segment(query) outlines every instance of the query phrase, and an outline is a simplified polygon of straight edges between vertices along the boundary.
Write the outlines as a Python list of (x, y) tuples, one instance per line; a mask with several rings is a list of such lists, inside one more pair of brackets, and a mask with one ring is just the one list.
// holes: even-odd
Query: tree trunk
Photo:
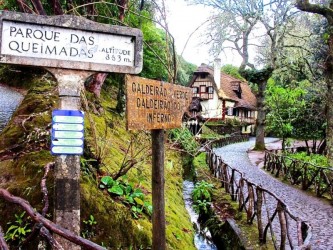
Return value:
[(95, 94), (95, 96), (99, 98), (100, 96), (101, 89), (104, 82), (108, 74), (106, 73), (98, 73), (94, 75), (93, 75), (92, 79), (91, 79), (86, 88), (89, 92), (91, 92)]
[(262, 81), (258, 84), (257, 103), (257, 110), (258, 112), (256, 124), (256, 135), (255, 150), (265, 150), (265, 144), (264, 140), (265, 134), (265, 124), (266, 112), (264, 108), (264, 105), (265, 97), (264, 93), (266, 89), (267, 81)]
[(118, 86), (117, 101), (116, 110), (118, 114), (124, 114), (125, 110), (126, 104), (125, 90), (124, 77), (119, 77), (118, 82)]
[(333, 166), (333, 107), (330, 102), (333, 100), (333, 76), (332, 67), (327, 73), (327, 77), (326, 81), (327, 85), (327, 98), (326, 117), (327, 121), (326, 142), (327, 156), (328, 158), (330, 167), (331, 166)]
[[(326, 143), (327, 155), (330, 167), (331, 166), (333, 166), (333, 107), (330, 102), (333, 100), (333, 36), (332, 31), (329, 33), (331, 33), (328, 40), (328, 48), (329, 46), (328, 56), (326, 60), (326, 68), (325, 73), (326, 73), (327, 95), (326, 114), (327, 124), (326, 139)], [(330, 30), (333, 26), (333, 22), (332, 18), (328, 18), (329, 28)]]
[(333, 15), (332, 11), (333, 5), (333, 1), (329, 1), (329, 7), (322, 4), (313, 4), (308, 0), (296, 0), (296, 7), (300, 10), (321, 15), (326, 18), (328, 23), (327, 27), (328, 39), (328, 50), (325, 65), (325, 69), (327, 89), (326, 119), (327, 119), (326, 143), (327, 155), (329, 163), (332, 167), (333, 163), (333, 107), (329, 104), (333, 99), (333, 30), (332, 32), (333, 24)]

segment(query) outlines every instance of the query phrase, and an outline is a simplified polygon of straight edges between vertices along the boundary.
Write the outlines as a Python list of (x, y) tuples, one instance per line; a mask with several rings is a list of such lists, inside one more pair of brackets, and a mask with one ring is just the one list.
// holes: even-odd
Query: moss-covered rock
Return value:
[[(132, 132), (127, 131), (124, 118), (116, 112), (117, 84), (105, 84), (100, 99), (96, 99), (87, 92), (84, 97), (85, 101), (83, 107), (85, 111), (85, 150), (81, 162), (81, 212), (82, 230), (90, 230), (86, 236), (93, 241), (110, 249), (146, 249), (151, 247), (152, 241), (152, 228), (150, 216), (144, 213), (140, 215), (138, 219), (133, 218), (130, 206), (124, 202), (122, 197), (110, 196), (106, 191), (99, 189), (99, 182), (101, 177), (106, 175), (115, 176), (121, 167), (133, 163), (131, 169), (126, 173), (126, 178), (134, 187), (142, 189), (148, 201), (151, 201), (151, 146), (150, 133), (146, 131)], [(57, 85), (51, 75), (42, 72), (38, 77), (34, 74), (31, 82), (23, 84), (31, 87), (7, 126), (0, 134), (0, 169), (1, 173), (0, 182), (0, 188), (6, 188), (14, 194), (27, 199), (38, 212), (43, 208), (42, 195), (40, 188), (40, 181), (44, 174), (43, 165), (56, 159), (50, 154), (50, 130), (52, 109), (57, 108)], [(166, 183), (166, 195), (167, 245), (168, 249), (194, 249), (192, 225), (185, 208), (182, 193), (182, 160), (180, 154), (166, 149), (165, 175)], [(13, 222), (15, 214), (21, 213), (22, 209), (7, 204), (0, 198), (0, 217), (7, 220), (0, 220), (0, 225), (7, 231), (7, 222)], [(53, 207), (52, 198), (54, 181), (51, 170), (47, 183), (51, 202), (48, 217), (52, 219)], [(85, 221), (89, 219), (91, 214), (97, 223), (87, 229)], [(30, 249), (36, 249), (36, 245), (32, 245)]]

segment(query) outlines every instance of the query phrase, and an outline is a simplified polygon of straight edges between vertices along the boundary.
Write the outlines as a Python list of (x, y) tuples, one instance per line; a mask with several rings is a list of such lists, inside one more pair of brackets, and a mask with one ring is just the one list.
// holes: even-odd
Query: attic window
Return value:
[(208, 73), (202, 72), (199, 74), (199, 78), (204, 79), (206, 78), (207, 74)]
[(242, 98), (241, 95), (242, 94), (241, 83), (240, 81), (232, 81), (231, 83), (231, 87), (234, 92), (236, 93), (237, 97), (241, 99)]

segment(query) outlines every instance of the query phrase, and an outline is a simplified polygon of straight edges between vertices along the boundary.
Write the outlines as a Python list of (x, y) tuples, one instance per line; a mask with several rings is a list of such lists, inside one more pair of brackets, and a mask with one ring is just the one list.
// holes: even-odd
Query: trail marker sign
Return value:
[(164, 82), (128, 75), (126, 79), (126, 93), (127, 103), (126, 107), (127, 123), (127, 129), (132, 130), (169, 129), (179, 127), (181, 127), (182, 120), (182, 116), (189, 106), (192, 100), (192, 92), (191, 88)]
[(53, 110), (52, 115), (52, 120), (51, 153), (55, 155), (83, 155), (84, 133), (84, 115), (82, 111), (76, 110)]
[(69, 69), (94, 71), (99, 72), (113, 72), (137, 74), (141, 72), (142, 68), (142, 33), (139, 29), (96, 23), (82, 17), (65, 15), (51, 16), (45, 16), (14, 12), (2, 11), (0, 15), (0, 33), (1, 37), (0, 46), (0, 63), (41, 66)]

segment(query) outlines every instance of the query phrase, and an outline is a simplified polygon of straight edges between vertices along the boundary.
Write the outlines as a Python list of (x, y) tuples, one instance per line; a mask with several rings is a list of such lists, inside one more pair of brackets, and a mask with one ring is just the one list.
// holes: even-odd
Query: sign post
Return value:
[(166, 250), (166, 231), (165, 208), (165, 204), (164, 189), (165, 185), (164, 170), (164, 129), (156, 129), (151, 131), (152, 141), (152, 200), (153, 210), (152, 219), (153, 229), (152, 250)]
[[(97, 72), (112, 72), (138, 74), (142, 69), (142, 34), (141, 30), (125, 27), (108, 25), (93, 22), (81, 17), (62, 15), (52, 17), (5, 11), (0, 11), (0, 63), (39, 66), (44, 67), (54, 75), (58, 82), (59, 98), (59, 105), (60, 113), (68, 110), (80, 112), (81, 106), (80, 96), (84, 86), (84, 82), (88, 77)], [(80, 162), (79, 155), (82, 154), (81, 144), (78, 140), (83, 138), (71, 138), (69, 131), (82, 129), (76, 122), (67, 125), (60, 122), (54, 126), (54, 134), (52, 138), (52, 153), (57, 155), (55, 171), (55, 204), (54, 219), (57, 224), (78, 234), (80, 233), (80, 193), (79, 189), (80, 171)], [(66, 249), (76, 250), (81, 248), (59, 236), (55, 239)], [(81, 131), (76, 131), (76, 136)]]
[[(58, 142), (52, 139), (51, 152), (58, 155), (55, 166), (55, 189), (54, 198), (55, 202), (54, 215), (55, 223), (65, 228), (70, 230), (78, 235), (80, 234), (80, 155), (82, 152), (73, 154), (68, 152), (64, 153), (58, 153), (55, 144)], [(92, 73), (85, 71), (80, 71), (75, 74), (70, 70), (49, 69), (54, 75), (57, 78), (59, 86), (60, 111), (56, 111), (53, 117), (54, 122), (53, 126), (58, 125), (57, 121), (61, 121), (61, 110), (76, 110), (78, 113), (81, 108), (80, 95), (84, 85), (84, 80)], [(77, 250), (81, 249), (80, 247), (55, 234), (55, 239), (62, 245), (64, 249), (72, 249)], [(53, 129), (53, 133), (60, 132)], [(58, 135), (52, 138), (53, 139), (57, 139)], [(72, 91), (64, 91), (70, 89)]]
[(126, 91), (127, 103), (126, 107), (127, 123), (128, 130), (151, 130), (152, 144), (152, 193), (153, 213), (152, 217), (153, 231), (153, 241), (152, 250), (166, 250), (166, 230), (165, 209), (164, 186), (165, 182), (164, 173), (164, 129), (168, 129), (181, 127), (182, 119), (183, 114), (189, 106), (192, 99), (192, 92), (190, 88), (172, 84), (133, 76), (127, 76), (126, 83)]

